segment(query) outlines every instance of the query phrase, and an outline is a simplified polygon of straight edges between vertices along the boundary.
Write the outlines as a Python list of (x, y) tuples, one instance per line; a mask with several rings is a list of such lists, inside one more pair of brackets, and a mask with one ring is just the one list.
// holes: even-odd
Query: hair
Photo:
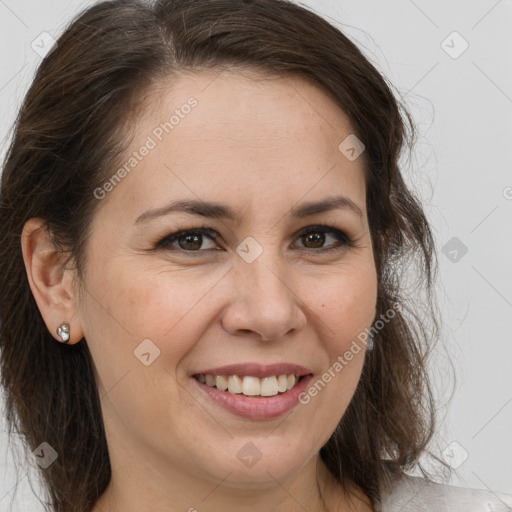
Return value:
[[(390, 479), (420, 465), (419, 458), (428, 448), (437, 422), (427, 363), (440, 327), (433, 298), (436, 262), (432, 233), (418, 198), (405, 184), (399, 165), (402, 150), (415, 144), (416, 131), (409, 112), (394, 96), (390, 85), (350, 39), (328, 21), (307, 8), (286, 0), (116, 0), (100, 2), (83, 11), (68, 25), (52, 51), (42, 60), (13, 125), (13, 135), (4, 161), (0, 195), (0, 325), (1, 381), (5, 391), (5, 409), (10, 435), (17, 432), (31, 452), (45, 440), (58, 454), (58, 459), (41, 473), (51, 509), (56, 512), (89, 512), (111, 481), (111, 468), (91, 356), (85, 339), (72, 346), (58, 343), (48, 331), (30, 289), (20, 245), (21, 231), (29, 218), (41, 218), (55, 248), (73, 262), (82, 287), (91, 221), (100, 204), (93, 191), (107, 181), (128, 146), (128, 128), (141, 112), (144, 94), (164, 79), (188, 72), (249, 69), (275, 76), (298, 76), (318, 84), (348, 116), (354, 131), (364, 144), (367, 211), (378, 281), (377, 318), (394, 308), (395, 315), (376, 332), (373, 351), (368, 350), (355, 394), (335, 431), (319, 454), (344, 490), (349, 478), (375, 503)], [(421, 305), (433, 319), (427, 327), (420, 310), (406, 294), (404, 270), (412, 260), (416, 265), (417, 283), (426, 293)]]

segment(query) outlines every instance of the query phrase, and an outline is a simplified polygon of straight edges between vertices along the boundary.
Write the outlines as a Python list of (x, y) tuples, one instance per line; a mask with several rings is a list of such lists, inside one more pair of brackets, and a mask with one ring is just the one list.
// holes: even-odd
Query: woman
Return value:
[(426, 450), (434, 429), (434, 410), (425, 362), (434, 341), (402, 294), (400, 273), (407, 258), (416, 255), (425, 290), (432, 291), (435, 259), (431, 232), (419, 202), (405, 186), (396, 161), (408, 134), (400, 108), (384, 79), (343, 34), (314, 13), (284, 0), (164, 0), (153, 2), (116, 0), (97, 4), (75, 19), (43, 62), (22, 107), (3, 171), (0, 204), (0, 256), (2, 377), (10, 426), (25, 436), (46, 483), (51, 511), (60, 512), (271, 510), (360, 511), (481, 509), (488, 504), (505, 511), (508, 498), (481, 491), (458, 490), (406, 475)]

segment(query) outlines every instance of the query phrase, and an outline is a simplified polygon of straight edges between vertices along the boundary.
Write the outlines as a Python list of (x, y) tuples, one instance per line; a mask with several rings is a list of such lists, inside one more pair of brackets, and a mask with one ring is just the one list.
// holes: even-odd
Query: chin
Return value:
[(285, 447), (282, 439), (278, 441), (281, 447), (277, 450), (272, 442), (265, 446), (263, 441), (253, 443), (249, 441), (237, 445), (236, 451), (229, 448), (228, 452), (233, 454), (228, 462), (225, 456), (225, 451), (220, 461), (218, 458), (214, 468), (216, 481), (222, 480), (224, 485), (235, 488), (260, 489), (275, 487), (276, 481), (282, 482), (291, 478), (301, 471), (314, 455), (314, 450), (310, 453), (301, 453), (301, 449), (296, 449), (292, 446)]

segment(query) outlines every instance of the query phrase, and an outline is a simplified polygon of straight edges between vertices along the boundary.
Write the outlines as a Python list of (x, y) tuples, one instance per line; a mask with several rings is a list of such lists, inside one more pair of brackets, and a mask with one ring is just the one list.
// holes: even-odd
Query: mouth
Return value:
[(276, 364), (263, 366), (256, 363), (246, 363), (225, 366), (206, 370), (202, 370), (191, 375), (203, 396), (208, 398), (214, 407), (220, 407), (231, 414), (251, 420), (270, 420), (289, 412), (300, 403), (299, 399), (313, 377), (313, 373), (305, 367), (293, 364)]

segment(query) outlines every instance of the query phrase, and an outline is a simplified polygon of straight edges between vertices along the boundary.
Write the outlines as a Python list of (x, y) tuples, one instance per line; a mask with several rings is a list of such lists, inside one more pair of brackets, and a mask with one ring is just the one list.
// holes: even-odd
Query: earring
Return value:
[(70, 333), (70, 328), (69, 324), (65, 323), (63, 324), (57, 328), (57, 333), (60, 338), (61, 338), (63, 343), (68, 343), (68, 342), (70, 338), (69, 331)]

